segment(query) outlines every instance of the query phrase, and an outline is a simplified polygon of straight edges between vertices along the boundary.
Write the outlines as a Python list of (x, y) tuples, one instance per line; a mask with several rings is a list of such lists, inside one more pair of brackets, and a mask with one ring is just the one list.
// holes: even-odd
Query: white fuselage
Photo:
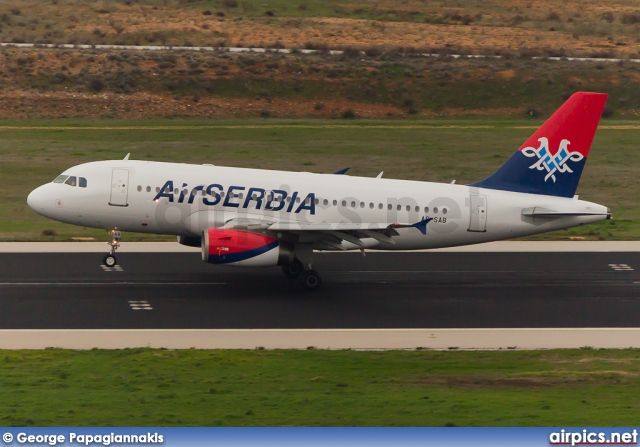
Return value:
[[(199, 236), (208, 228), (246, 228), (257, 231), (267, 231), (270, 224), (290, 225), (290, 229), (301, 234), (308, 224), (324, 224), (337, 229), (339, 224), (362, 224), (362, 228), (381, 229), (393, 224), (410, 225), (429, 217), (426, 235), (415, 228), (399, 228), (391, 243), (372, 238), (361, 239), (367, 247), (381, 249), (423, 249), (471, 244), (535, 234), (599, 221), (607, 218), (607, 207), (577, 199), (494, 190), (461, 185), (325, 174), (321, 174), (126, 160), (85, 163), (68, 169), (63, 174), (87, 179), (84, 187), (60, 183), (45, 184), (31, 193), (27, 201), (33, 209), (46, 217), (76, 225), (133, 232)], [(542, 209), (562, 213), (558, 216), (531, 217), (531, 209)], [(343, 248), (361, 248), (344, 240)]]

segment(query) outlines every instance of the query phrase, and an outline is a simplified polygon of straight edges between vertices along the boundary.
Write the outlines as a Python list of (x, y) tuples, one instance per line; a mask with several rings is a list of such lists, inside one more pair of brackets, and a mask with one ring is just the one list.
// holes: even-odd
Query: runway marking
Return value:
[(635, 269), (633, 268), (627, 264), (609, 264), (609, 266), (613, 269), (617, 271), (632, 271)]
[(154, 308), (145, 300), (130, 300), (128, 302), (132, 310), (151, 310)]
[(385, 273), (396, 274), (401, 274), (408, 273), (406, 274), (419, 273), (450, 273), (454, 274), (461, 273), (474, 273), (483, 274), (506, 273), (516, 273), (516, 271), (502, 271), (498, 270), (492, 271), (470, 271), (448, 270), (403, 270), (399, 271), (389, 270), (380, 270), (366, 271), (330, 271), (331, 273), (342, 274), (381, 274)]
[(150, 285), (155, 286), (174, 286), (197, 285), (226, 285), (226, 282), (141, 282), (119, 281), (115, 282), (103, 281), (96, 281), (94, 282), (0, 282), (0, 287), (20, 287), (25, 286), (32, 287), (39, 286), (43, 287), (60, 286), (103, 286), (107, 285), (112, 286), (146, 286)]
[(100, 267), (106, 272), (122, 272), (123, 270), (123, 268), (119, 265), (117, 265), (117, 264), (112, 267), (108, 267), (103, 264), (100, 264)]

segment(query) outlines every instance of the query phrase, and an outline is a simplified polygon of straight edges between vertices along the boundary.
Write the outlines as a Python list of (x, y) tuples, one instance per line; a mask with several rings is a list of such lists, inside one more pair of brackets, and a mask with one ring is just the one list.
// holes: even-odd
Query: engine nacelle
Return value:
[(191, 247), (201, 247), (202, 243), (202, 238), (197, 236), (177, 236), (177, 239), (179, 244)]
[(202, 237), (202, 260), (208, 263), (247, 267), (261, 267), (281, 265), (293, 262), (294, 256), (292, 245), (269, 236), (247, 231), (211, 228), (204, 231)]

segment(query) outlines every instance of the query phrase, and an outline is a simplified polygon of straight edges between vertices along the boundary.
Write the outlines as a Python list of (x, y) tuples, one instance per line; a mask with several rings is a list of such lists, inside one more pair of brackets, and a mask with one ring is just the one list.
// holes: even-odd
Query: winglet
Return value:
[(347, 167), (347, 168), (342, 169), (333, 173), (336, 175), (342, 175), (346, 173), (350, 168), (351, 167)]
[(420, 221), (412, 225), (412, 226), (416, 228), (424, 235), (426, 235), (427, 229), (427, 224), (434, 218), (426, 218), (428, 219), (423, 219)]
[(424, 235), (426, 235), (427, 229), (427, 225), (431, 220), (432, 222), (433, 218), (429, 218), (425, 219), (423, 217), (423, 219), (416, 223), (412, 224), (401, 224), (395, 223), (390, 226), (392, 228), (412, 228), (410, 227), (416, 228)]

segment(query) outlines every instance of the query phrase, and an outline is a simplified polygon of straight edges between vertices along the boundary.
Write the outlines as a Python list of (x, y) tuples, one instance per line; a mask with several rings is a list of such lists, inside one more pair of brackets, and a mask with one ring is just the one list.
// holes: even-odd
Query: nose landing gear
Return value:
[(107, 243), (111, 248), (109, 253), (104, 256), (102, 260), (104, 265), (107, 267), (112, 268), (117, 264), (117, 259), (115, 255), (116, 250), (119, 248), (122, 235), (122, 232), (116, 229), (109, 231), (111, 238), (110, 242)]

